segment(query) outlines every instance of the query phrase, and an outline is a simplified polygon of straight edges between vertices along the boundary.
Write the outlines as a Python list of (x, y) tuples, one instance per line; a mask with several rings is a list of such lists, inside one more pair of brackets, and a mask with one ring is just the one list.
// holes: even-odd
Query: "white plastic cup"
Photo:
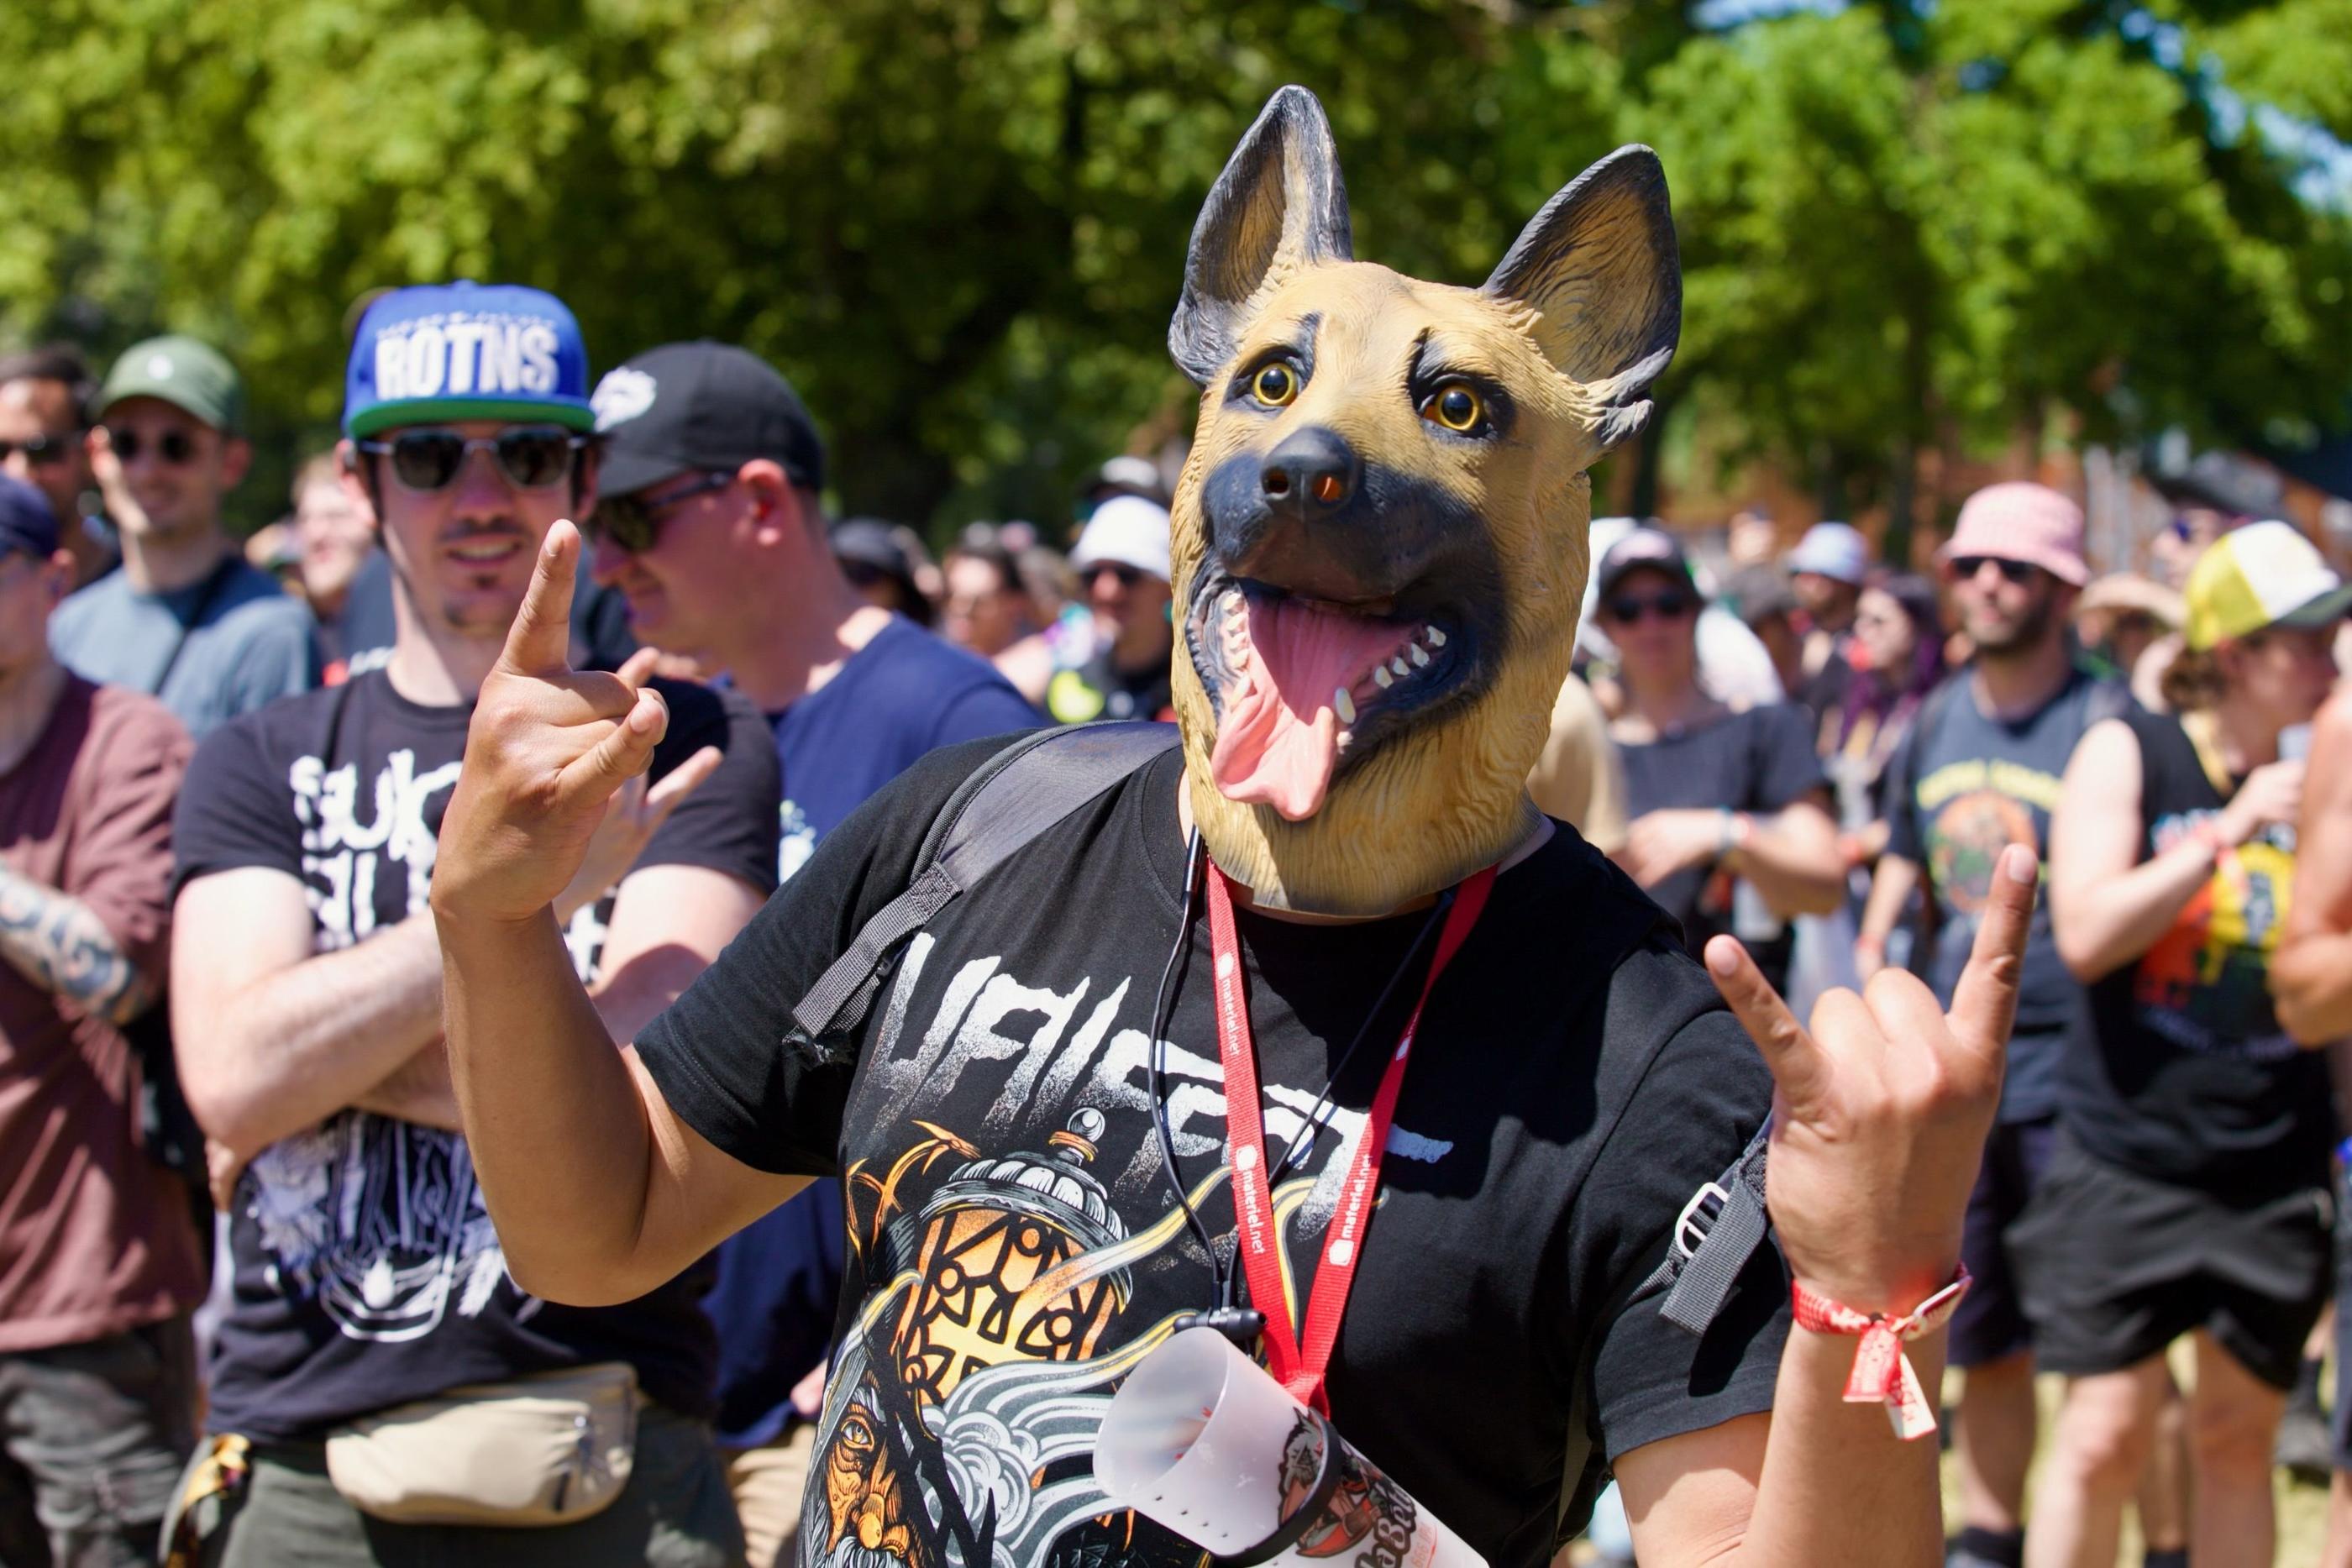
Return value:
[[(1136, 1366), (1106, 1413), (1097, 1440), (1095, 1477), (1113, 1504), (1134, 1510), (1217, 1557), (1305, 1568), (1328, 1568), (1335, 1556), (1385, 1568), (1486, 1568), (1485, 1560), (1220, 1333), (1202, 1326), (1173, 1335)], [(1300, 1529), (1297, 1514), (1322, 1476), (1326, 1438), (1338, 1444), (1330, 1461), (1340, 1472), (1315, 1516)], [(1265, 1550), (1280, 1531), (1291, 1543), (1270, 1554)]]

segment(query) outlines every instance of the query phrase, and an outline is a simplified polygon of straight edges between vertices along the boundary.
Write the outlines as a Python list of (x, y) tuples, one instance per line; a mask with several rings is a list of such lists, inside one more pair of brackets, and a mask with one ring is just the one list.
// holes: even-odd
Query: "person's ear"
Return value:
[(71, 592), (76, 566), (74, 559), (69, 551), (60, 547), (43, 562), (40, 570), (45, 594), (49, 607), (53, 610)]
[(252, 451), (249, 442), (241, 437), (230, 436), (224, 439), (220, 465), (221, 487), (224, 492), (234, 489), (242, 482), (251, 465)]
[(806, 533), (812, 530), (802, 493), (793, 484), (790, 476), (780, 465), (767, 459), (755, 459), (740, 466), (735, 481), (743, 487), (752, 501), (754, 538), (764, 545), (797, 532)]
[(354, 442), (347, 437), (338, 441), (334, 449), (338, 483), (348, 499), (363, 509), (371, 520), (372, 528), (381, 536), (383, 521), (375, 504), (374, 488), (363, 465), (370, 460), (359, 452)]

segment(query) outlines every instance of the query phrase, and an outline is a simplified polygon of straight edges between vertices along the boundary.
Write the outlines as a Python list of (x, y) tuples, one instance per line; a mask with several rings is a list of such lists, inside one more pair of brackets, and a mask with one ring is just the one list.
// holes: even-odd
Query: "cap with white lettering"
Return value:
[(539, 288), (459, 281), (447, 285), (413, 287), (389, 291), (369, 305), (354, 336), (347, 373), (343, 429), (354, 439), (395, 427), (469, 420), (551, 423), (584, 433), (593, 429), (587, 358), (576, 319), (561, 301)]

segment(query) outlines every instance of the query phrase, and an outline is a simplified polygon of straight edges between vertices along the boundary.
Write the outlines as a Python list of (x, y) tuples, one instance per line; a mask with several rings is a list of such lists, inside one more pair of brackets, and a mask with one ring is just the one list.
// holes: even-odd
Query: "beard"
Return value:
[(2054, 612), (2053, 594), (2046, 583), (2030, 604), (2012, 620), (1998, 620), (1983, 632), (1973, 626), (1969, 628), (1971, 640), (1979, 653), (2005, 654), (2021, 652), (2041, 644), (2048, 634)]

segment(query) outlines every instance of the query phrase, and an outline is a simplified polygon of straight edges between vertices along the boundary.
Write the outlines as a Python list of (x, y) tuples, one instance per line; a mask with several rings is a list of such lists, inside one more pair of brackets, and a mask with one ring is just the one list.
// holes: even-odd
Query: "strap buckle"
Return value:
[(1687, 1260), (1696, 1253), (1728, 1202), (1728, 1193), (1717, 1183), (1710, 1180), (1697, 1189), (1677, 1217), (1672, 1247), (1682, 1259)]

